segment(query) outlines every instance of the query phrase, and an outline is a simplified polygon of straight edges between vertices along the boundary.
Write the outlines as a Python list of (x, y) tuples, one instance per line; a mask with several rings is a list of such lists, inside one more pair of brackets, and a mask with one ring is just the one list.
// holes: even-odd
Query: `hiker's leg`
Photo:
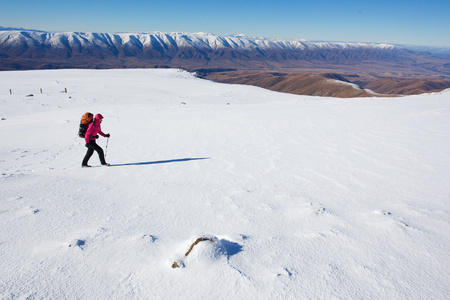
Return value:
[(92, 147), (98, 154), (100, 161), (102, 165), (106, 164), (106, 161), (105, 161), (103, 149), (98, 145), (94, 142), (92, 143), (90, 143), (90, 148)]
[(94, 149), (90, 147), (88, 147), (87, 151), (82, 163), (82, 166), (87, 166), (88, 162), (90, 158), (94, 152)]

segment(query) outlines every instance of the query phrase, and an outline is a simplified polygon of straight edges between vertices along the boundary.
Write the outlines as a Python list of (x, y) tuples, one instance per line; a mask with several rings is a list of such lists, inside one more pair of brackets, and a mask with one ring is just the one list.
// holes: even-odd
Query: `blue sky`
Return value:
[(70, 1), (62, 0), (0, 0), (0, 26), (19, 27), (52, 31), (117, 32), (144, 32), (153, 31), (174, 32), (206, 32), (218, 35), (243, 34), (254, 37), (293, 39), (307, 39), (312, 41), (377, 42), (450, 47), (450, 0), (370, 0), (366, 1), (332, 0), (285, 0), (281, 1), (271, 0), (230, 0), (224, 1), (154, 0), (74, 0)]

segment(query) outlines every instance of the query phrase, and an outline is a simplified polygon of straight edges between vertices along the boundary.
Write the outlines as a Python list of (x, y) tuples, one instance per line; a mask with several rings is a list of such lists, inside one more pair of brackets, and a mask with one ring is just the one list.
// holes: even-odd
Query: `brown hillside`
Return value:
[(335, 74), (312, 75), (304, 74), (288, 74), (269, 72), (241, 72), (238, 71), (234, 72), (212, 73), (206, 75), (206, 78), (219, 82), (225, 83), (254, 85), (274, 91), (302, 95), (333, 97), (345, 98), (356, 97), (374, 97), (375, 95), (355, 85), (351, 85), (346, 79), (339, 75)]
[(365, 88), (370, 89), (378, 93), (387, 94), (391, 94), (412, 95), (425, 93), (436, 92), (440, 91), (444, 89), (450, 88), (450, 80), (397, 80), (390, 78), (383, 78), (374, 80), (364, 85)]
[(311, 74), (291, 73), (270, 72), (258, 71), (229, 71), (227, 72), (212, 72), (201, 75), (214, 81), (225, 83), (254, 85), (271, 90), (281, 92), (303, 95), (324, 96), (345, 98), (356, 97), (373, 97), (390, 95), (394, 96), (401, 95), (413, 95), (441, 91), (450, 87), (450, 80), (444, 79), (437, 77), (429, 77), (423, 76), (417, 79), (407, 78), (402, 77), (402, 73), (395, 78), (378, 78), (372, 75), (366, 74), (350, 74), (342, 75), (334, 73)]

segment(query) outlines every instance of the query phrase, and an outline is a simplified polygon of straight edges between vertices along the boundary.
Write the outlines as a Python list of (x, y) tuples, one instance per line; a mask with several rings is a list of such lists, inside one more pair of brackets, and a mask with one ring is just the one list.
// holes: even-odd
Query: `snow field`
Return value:
[[(271, 92), (255, 87), (219, 84), (199, 79), (181, 70), (59, 70), (57, 71), (0, 72), (1, 139), (0, 216), (0, 299), (43, 298), (93, 299), (205, 299), (302, 299), (306, 298), (373, 299), (445, 299), (449, 292), (449, 235), (450, 105), (448, 92), (399, 98), (339, 99), (299, 96)], [(84, 141), (76, 136), (80, 117), (86, 111), (103, 114), (102, 130), (110, 134), (106, 159), (112, 167), (100, 167), (96, 154), (90, 159), (91, 169), (80, 168), (85, 151)], [(209, 237), (216, 242), (203, 241), (197, 244), (188, 256), (183, 256), (198, 237)], [(174, 261), (182, 262), (182, 268), (171, 268)], [(106, 138), (98, 141), (105, 151)]]

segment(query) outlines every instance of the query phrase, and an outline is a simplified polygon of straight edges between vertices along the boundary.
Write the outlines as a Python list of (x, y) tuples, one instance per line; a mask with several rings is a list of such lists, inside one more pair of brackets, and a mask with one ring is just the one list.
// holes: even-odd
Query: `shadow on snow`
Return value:
[(116, 164), (111, 164), (110, 167), (126, 166), (145, 165), (162, 164), (166, 163), (183, 162), (198, 160), (202, 160), (209, 159), (211, 158), (184, 158), (182, 159), (163, 160), (161, 161), (141, 162), (132, 163)]

